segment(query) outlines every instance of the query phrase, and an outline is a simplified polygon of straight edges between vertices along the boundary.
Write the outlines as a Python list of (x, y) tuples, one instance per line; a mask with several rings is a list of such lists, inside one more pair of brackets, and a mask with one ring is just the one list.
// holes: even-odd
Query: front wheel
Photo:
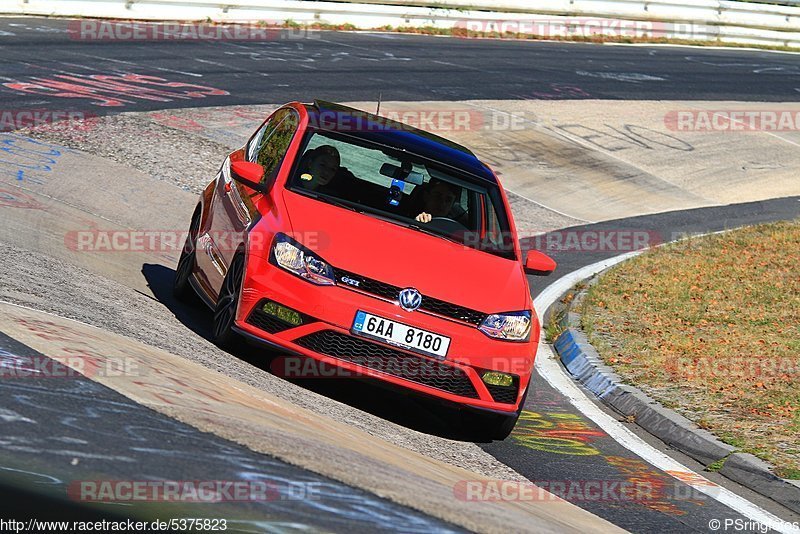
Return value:
[(462, 426), (467, 433), (470, 440), (477, 442), (490, 442), (494, 440), (501, 441), (508, 437), (513, 430), (520, 415), (519, 413), (514, 413), (507, 415), (474, 413), (464, 412), (462, 415)]
[(519, 418), (522, 413), (528, 394), (533, 384), (533, 376), (520, 400), (519, 407), (516, 412), (505, 415), (491, 413), (469, 412), (466, 411), (462, 412), (462, 425), (474, 441), (479, 442), (490, 442), (494, 440), (502, 441), (506, 439), (514, 429)]
[(235, 349), (241, 340), (240, 336), (233, 330), (244, 273), (245, 260), (244, 255), (240, 253), (235, 256), (225, 276), (214, 311), (213, 320), (212, 341), (218, 346), (224, 349)]

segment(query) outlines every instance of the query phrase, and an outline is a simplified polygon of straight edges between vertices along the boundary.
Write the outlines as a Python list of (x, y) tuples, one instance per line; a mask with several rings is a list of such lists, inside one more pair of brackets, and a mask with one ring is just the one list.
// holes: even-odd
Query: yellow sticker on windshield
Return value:
[(305, 181), (309, 181), (313, 179), (313, 177), (312, 175), (307, 173), (302, 173), (304, 174), (301, 174), (300, 178)]

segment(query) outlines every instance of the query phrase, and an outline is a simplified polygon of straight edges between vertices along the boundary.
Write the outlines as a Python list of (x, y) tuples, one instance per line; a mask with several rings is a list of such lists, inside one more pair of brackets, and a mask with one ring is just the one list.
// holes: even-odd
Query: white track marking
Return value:
[[(714, 483), (647, 443), (617, 420), (599, 408), (574, 382), (548, 344), (540, 343), (535, 365), (537, 371), (548, 383), (567, 398), (572, 405), (601, 428), (617, 442), (652, 465), (746, 517), (779, 532), (787, 533), (800, 533), (800, 528), (793, 527), (776, 516), (725, 488)], [(562, 277), (542, 291), (533, 302), (539, 317), (563, 294), (577, 283), (600, 272), (605, 269), (637, 255), (644, 251), (634, 251), (586, 266)]]
[(546, 205), (540, 202), (526, 196), (518, 192), (511, 189), (506, 189), (515, 195), (527, 201), (537, 205), (547, 210), (552, 212), (574, 220), (579, 223), (595, 224), (599, 221), (591, 221), (580, 218), (573, 215), (568, 214)]
[(596, 78), (607, 79), (630, 83), (640, 83), (646, 81), (666, 81), (666, 78), (641, 73), (629, 72), (593, 72), (581, 70), (574, 72), (580, 76), (592, 77)]
[[(593, 145), (577, 136), (562, 130), (557, 130), (549, 127), (536, 120), (532, 120), (521, 115), (517, 115), (511, 112), (494, 108), (490, 106), (468, 103), (474, 107), (485, 109), (498, 113), (502, 113), (510, 116), (519, 118), (521, 122), (526, 122), (532, 124), (536, 128), (543, 130), (549, 133), (560, 137), (565, 140), (570, 141), (591, 151), (598, 152), (618, 161), (627, 166), (635, 166), (628, 161), (603, 148)], [(662, 177), (658, 177), (658, 179), (677, 188), (677, 185), (667, 180)], [(580, 219), (571, 215), (560, 213), (575, 219)], [(558, 213), (555, 209), (539, 204)], [(717, 205), (715, 202), (710, 205)]]
[(485, 69), (459, 64), (443, 61), (438, 60), (434, 60), (431, 62), (438, 64), (460, 68), (467, 70), (480, 71), (484, 73)]
[(268, 77), (271, 75), (264, 72), (248, 70), (234, 67), (226, 64), (214, 61), (198, 58), (193, 58), (196, 62), (227, 68), (234, 68), (239, 71), (243, 73), (255, 73), (263, 77)]
[(778, 54), (786, 54), (795, 55), (800, 54), (800, 52), (781, 50), (775, 50), (747, 47), (746, 45), (736, 46), (712, 46), (684, 44), (658, 43), (629, 43), (601, 42), (601, 46), (639, 47), (676, 48), (686, 48), (699, 51), (706, 50), (715, 50), (739, 52), (743, 51)]
[(3, 408), (0, 408), (0, 420), (5, 423), (14, 423), (21, 422), (28, 423), (37, 424), (36, 421), (23, 416), (11, 410)]
[[(766, 130), (762, 130), (754, 133), (764, 133), (775, 138), (790, 144), (796, 147), (800, 147), (800, 144), (793, 141), (780, 136), (773, 132)], [(719, 116), (725, 119), (735, 123), (745, 124), (745, 122), (740, 120), (734, 119), (732, 117), (723, 115), (719, 112), (715, 112), (714, 115)]]
[[(473, 107), (482, 109), (515, 117), (519, 117), (523, 122), (527, 122), (533, 125), (537, 128), (542, 128), (548, 130), (539, 123), (526, 118), (523, 116), (519, 116), (509, 112), (488, 106), (479, 104), (472, 102), (463, 102), (466, 104)], [(593, 224), (596, 221), (589, 221), (576, 216), (568, 214), (534, 200), (511, 189), (507, 189), (516, 195), (539, 206), (555, 213), (582, 222)]]
[(148, 68), (160, 71), (180, 74), (195, 77), (202, 77), (202, 74), (182, 71), (149, 65), (142, 64), (134, 62), (122, 60), (78, 52), (73, 52), (74, 54), (85, 57), (121, 64), (134, 66), (140, 68)]
[[(592, 144), (577, 136), (563, 130), (557, 130), (546, 125), (536, 120), (532, 120), (520, 115), (483, 105), (471, 104), (475, 107), (484, 108), (499, 113), (503, 113), (514, 117), (518, 117), (520, 121), (529, 123), (553, 135), (559, 136), (561, 138), (588, 149), (588, 150), (601, 153), (608, 157), (618, 161), (627, 166), (633, 166), (639, 169), (635, 165), (610, 151), (598, 146)], [(656, 177), (661, 181), (677, 188), (676, 184), (660, 176)], [(718, 205), (718, 203), (711, 203), (710, 200), (700, 197), (712, 204), (709, 205)]]

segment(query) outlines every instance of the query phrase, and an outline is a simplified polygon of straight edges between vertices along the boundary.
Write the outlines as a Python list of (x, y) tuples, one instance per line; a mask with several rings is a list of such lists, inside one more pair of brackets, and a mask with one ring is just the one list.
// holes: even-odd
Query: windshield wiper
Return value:
[(417, 225), (411, 224), (403, 224), (407, 227), (429, 235), (430, 235), (444, 239), (460, 245), (464, 245), (464, 242), (451, 237), (444, 234), (439, 233)]
[(494, 249), (487, 248), (482, 246), (478, 247), (468, 245), (462, 241), (443, 234), (437, 233), (421, 226), (411, 224), (401, 223), (404, 226), (417, 231), (438, 237), (475, 250), (488, 253), (494, 255), (508, 259), (515, 260), (516, 258), (513, 251), (508, 251), (498, 247)]
[(318, 194), (308, 191), (304, 191), (303, 193), (317, 200), (339, 207), (353, 211), (358, 213), (362, 213), (362, 211), (348, 204), (327, 196), (322, 196)]

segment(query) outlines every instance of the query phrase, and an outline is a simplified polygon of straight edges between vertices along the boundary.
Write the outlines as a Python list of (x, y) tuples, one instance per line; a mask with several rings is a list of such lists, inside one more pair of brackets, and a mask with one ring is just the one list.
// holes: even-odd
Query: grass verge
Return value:
[(583, 304), (582, 325), (601, 356), (621, 377), (727, 442), (774, 464), (779, 477), (800, 479), (800, 220), (791, 222), (763, 225), (657, 248), (610, 270), (590, 289)]

